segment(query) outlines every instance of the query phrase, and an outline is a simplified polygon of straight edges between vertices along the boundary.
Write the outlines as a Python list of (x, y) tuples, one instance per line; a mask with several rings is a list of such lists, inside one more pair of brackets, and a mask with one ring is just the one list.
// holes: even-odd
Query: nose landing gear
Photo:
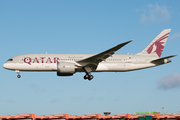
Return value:
[(15, 70), (16, 73), (18, 73), (17, 77), (20, 78), (21, 77), (20, 72), (19, 70)]

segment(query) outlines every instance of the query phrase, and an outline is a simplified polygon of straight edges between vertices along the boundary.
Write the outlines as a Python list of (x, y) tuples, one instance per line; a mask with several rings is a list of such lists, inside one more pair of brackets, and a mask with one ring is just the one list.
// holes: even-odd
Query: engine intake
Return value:
[(74, 63), (66, 62), (57, 62), (57, 76), (72, 76), (75, 72), (75, 67)]

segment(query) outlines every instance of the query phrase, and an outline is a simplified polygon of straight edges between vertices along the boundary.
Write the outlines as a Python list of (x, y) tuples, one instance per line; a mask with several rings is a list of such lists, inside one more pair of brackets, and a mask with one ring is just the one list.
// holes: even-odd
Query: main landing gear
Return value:
[(87, 78), (89, 81), (93, 79), (94, 78), (93, 75), (90, 74), (90, 73), (92, 70), (92, 68), (88, 66), (82, 68), (85, 70), (86, 75), (84, 77), (85, 81)]
[(20, 78), (21, 77), (20, 72), (19, 70), (15, 70), (16, 73), (18, 73), (17, 77)]
[(85, 81), (87, 78), (89, 81), (93, 79), (94, 78), (93, 75), (89, 75), (89, 73), (85, 73), (87, 74), (84, 76)]

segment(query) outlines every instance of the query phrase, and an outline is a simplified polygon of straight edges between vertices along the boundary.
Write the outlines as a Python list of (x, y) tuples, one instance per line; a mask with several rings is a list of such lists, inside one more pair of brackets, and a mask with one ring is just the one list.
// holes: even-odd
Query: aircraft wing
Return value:
[(79, 64), (81, 64), (79, 65), (85, 67), (86, 72), (87, 71), (91, 71), (96, 69), (99, 63), (103, 61), (112, 55), (118, 50), (127, 44), (133, 41), (134, 40), (130, 40), (130, 41), (120, 44), (116, 46), (105, 51), (100, 53), (84, 59), (76, 62)]

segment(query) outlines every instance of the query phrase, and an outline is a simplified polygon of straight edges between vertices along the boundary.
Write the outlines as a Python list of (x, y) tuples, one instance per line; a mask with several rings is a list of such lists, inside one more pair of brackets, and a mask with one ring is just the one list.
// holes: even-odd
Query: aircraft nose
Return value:
[(7, 63), (4, 63), (3, 66), (3, 68), (7, 69)]

